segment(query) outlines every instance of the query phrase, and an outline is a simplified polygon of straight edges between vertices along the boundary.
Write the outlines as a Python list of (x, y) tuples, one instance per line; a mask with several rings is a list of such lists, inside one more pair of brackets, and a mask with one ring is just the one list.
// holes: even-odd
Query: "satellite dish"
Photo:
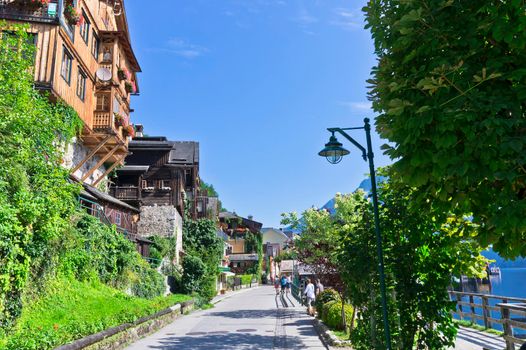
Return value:
[(107, 82), (111, 80), (112, 76), (112, 75), (111, 71), (108, 68), (102, 67), (103, 68), (99, 68), (96, 72), (96, 76), (99, 80), (103, 82)]

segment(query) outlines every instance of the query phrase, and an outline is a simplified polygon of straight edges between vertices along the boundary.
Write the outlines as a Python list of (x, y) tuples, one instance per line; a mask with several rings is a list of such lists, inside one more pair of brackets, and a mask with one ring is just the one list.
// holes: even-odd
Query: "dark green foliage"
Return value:
[[(473, 214), (473, 222), (480, 224), (477, 239), (483, 247), (493, 243), (493, 249), (505, 257), (526, 256), (526, 161), (525, 144), (526, 116), (526, 14), (523, 1), (490, 1), (435, 0), (417, 1), (380, 0), (370, 1), (366, 7), (367, 27), (371, 29), (379, 62), (373, 71), (371, 96), (374, 110), (380, 113), (376, 121), (378, 133), (390, 141), (383, 149), (395, 160), (393, 176), (410, 186), (417, 188), (420, 195), (412, 199), (421, 203), (431, 217), (435, 213), (452, 212), (458, 215)], [(427, 199), (433, 205), (427, 208)]]
[(204, 181), (201, 181), (200, 185), (200, 189), (203, 191), (207, 191), (206, 192), (209, 197), (219, 197), (218, 193), (217, 192), (212, 184), (205, 183)]
[(295, 250), (289, 249), (290, 250), (285, 250), (280, 252), (280, 254), (276, 257), (275, 257), (274, 261), (279, 262), (283, 261), (284, 260), (292, 260), (297, 259), (297, 253)]
[(182, 292), (190, 294), (201, 291), (202, 287), (207, 271), (207, 267), (199, 257), (191, 255), (184, 256), (183, 265), (182, 285)]
[[(484, 271), (485, 261), (480, 254), (481, 248), (471, 237), (476, 236), (477, 226), (465, 218), (439, 212), (430, 217), (427, 211), (422, 209), (418, 191), (399, 182), (386, 171), (378, 171), (390, 179), (379, 186), (380, 214), (380, 225), (382, 234), (387, 291), (389, 321), (391, 330), (393, 349), (412, 349), (416, 343), (418, 349), (443, 349), (452, 345), (456, 331), (450, 312), (455, 305), (449, 300), (447, 292), (451, 276), (463, 274), (477, 276)], [(334, 216), (325, 211), (309, 210), (302, 214), (305, 224), (304, 233), (295, 242), (299, 260), (332, 267), (328, 274), (340, 274), (343, 287), (340, 292), (357, 311), (357, 322), (351, 333), (353, 348), (358, 350), (385, 349), (383, 325), (372, 204), (362, 190), (345, 196), (337, 195)], [(328, 310), (321, 308), (321, 315), (326, 318)], [(338, 308), (341, 314), (341, 302)]]
[[(330, 301), (322, 305), (322, 320), (329, 328), (339, 330), (343, 330), (342, 327), (343, 322), (342, 319), (342, 305), (340, 299), (335, 301)], [(350, 305), (346, 305), (344, 306), (346, 322), (345, 324), (350, 325), (352, 320), (353, 311), (353, 307)]]
[(150, 236), (148, 239), (153, 242), (150, 248), (149, 255), (150, 261), (150, 265), (155, 268), (159, 267), (162, 261), (165, 256), (169, 261), (173, 261), (175, 259), (176, 249), (176, 237), (170, 237)]
[(245, 234), (245, 251), (251, 253), (258, 253), (258, 259), (257, 263), (247, 269), (245, 273), (251, 274), (257, 276), (258, 281), (260, 279), (262, 270), (263, 262), (263, 251), (262, 236), (260, 232), (255, 234), (251, 232), (247, 231)]
[(316, 310), (319, 315), (322, 315), (323, 305), (329, 302), (330, 301), (341, 301), (341, 298), (338, 292), (331, 288), (327, 288), (322, 292), (318, 295), (316, 297), (315, 304)]
[(161, 274), (151, 268), (146, 262), (141, 259), (134, 267), (134, 272), (137, 274), (132, 284), (131, 290), (134, 295), (141, 298), (151, 299), (160, 296), (165, 292), (166, 288), (164, 283), (165, 279)]
[(198, 298), (195, 302), (199, 305), (203, 305), (209, 302), (216, 294), (215, 288), (216, 278), (219, 272), (218, 267), (221, 261), (223, 254), (223, 240), (216, 235), (217, 228), (213, 220), (203, 219), (195, 221), (187, 218), (183, 224), (183, 243), (187, 254), (183, 259), (183, 274), (179, 284), (182, 291), (197, 293)]

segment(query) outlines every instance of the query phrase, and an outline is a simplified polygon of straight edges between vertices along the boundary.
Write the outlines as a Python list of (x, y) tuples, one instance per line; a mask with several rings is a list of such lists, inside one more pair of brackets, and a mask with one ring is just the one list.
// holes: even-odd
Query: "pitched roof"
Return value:
[(126, 209), (131, 210), (138, 213), (140, 212), (140, 210), (128, 204), (113, 197), (106, 193), (105, 193), (90, 185), (83, 183), (83, 188), (84, 186), (85, 191), (97, 199), (106, 202), (119, 206)]
[(194, 164), (199, 163), (199, 143), (195, 141), (169, 141), (172, 146), (170, 153), (168, 164)]

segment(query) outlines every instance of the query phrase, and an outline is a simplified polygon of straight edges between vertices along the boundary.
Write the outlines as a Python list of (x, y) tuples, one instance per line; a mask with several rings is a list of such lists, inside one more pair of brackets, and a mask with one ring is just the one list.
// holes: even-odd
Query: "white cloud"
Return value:
[(346, 107), (350, 109), (350, 110), (359, 111), (371, 110), (372, 108), (372, 103), (369, 101), (340, 101), (339, 104)]
[(206, 47), (201, 46), (190, 43), (181, 38), (175, 37), (169, 39), (164, 47), (150, 49), (150, 51), (163, 52), (172, 54), (188, 59), (193, 59), (203, 55), (209, 51)]
[(333, 10), (334, 14), (334, 18), (329, 23), (347, 30), (352, 30), (357, 28), (361, 28), (363, 25), (363, 19), (360, 10), (353, 10), (345, 8), (336, 8)]
[(309, 25), (318, 22), (318, 19), (315, 17), (309, 14), (305, 9), (301, 9), (299, 12), (298, 16), (297, 16), (294, 18), (293, 19), (294, 21), (299, 23), (302, 25)]

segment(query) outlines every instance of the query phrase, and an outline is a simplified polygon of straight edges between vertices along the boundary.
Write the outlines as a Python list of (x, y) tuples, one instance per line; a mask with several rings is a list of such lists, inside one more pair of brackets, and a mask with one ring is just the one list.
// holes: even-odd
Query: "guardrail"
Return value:
[(526, 333), (518, 334), (517, 330), (526, 330), (526, 299), (486, 294), (449, 291), (451, 300), (456, 302), (456, 310), (453, 312), (459, 316), (460, 320), (468, 320), (479, 325), (482, 320), (482, 325), (487, 329), (492, 329), (501, 330), (495, 325), (500, 325), (504, 333), (503, 336), (506, 342), (506, 350), (515, 350), (515, 344), (521, 345), (526, 343)]

